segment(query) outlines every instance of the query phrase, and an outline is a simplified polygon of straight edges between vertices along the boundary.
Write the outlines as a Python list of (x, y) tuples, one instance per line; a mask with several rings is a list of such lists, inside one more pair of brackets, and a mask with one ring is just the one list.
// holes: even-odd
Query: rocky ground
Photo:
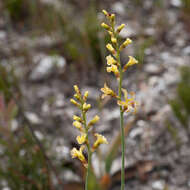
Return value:
[[(146, 0), (140, 6), (132, 4), (127, 1), (116, 1), (109, 5), (109, 9), (116, 13), (119, 22), (123, 22), (127, 25), (126, 29), (121, 33), (122, 37), (131, 37), (134, 41), (132, 47), (127, 48), (121, 58), (126, 61), (127, 55), (135, 55), (137, 47), (142, 47), (140, 51), (139, 55), (143, 64), (129, 70), (123, 82), (124, 86), (130, 91), (135, 91), (137, 100), (140, 104), (137, 115), (126, 115), (126, 123), (133, 122), (132, 127), (126, 139), (127, 148), (126, 159), (126, 167), (136, 166), (140, 161), (154, 161), (155, 164), (151, 164), (150, 170), (145, 178), (140, 175), (138, 169), (135, 169), (134, 179), (127, 181), (127, 189), (146, 190), (152, 189), (157, 190), (169, 189), (176, 190), (186, 190), (190, 189), (190, 151), (189, 146), (190, 140), (178, 121), (174, 116), (168, 101), (175, 96), (176, 85), (180, 79), (179, 67), (190, 64), (190, 37), (187, 23), (182, 19), (181, 2), (180, 0), (163, 1), (161, 6), (155, 6), (154, 1)], [(77, 112), (75, 108), (69, 102), (73, 92), (72, 86), (76, 83), (81, 84), (82, 91), (88, 90), (90, 93), (89, 100), (94, 106), (89, 113), (89, 117), (101, 111), (101, 119), (96, 129), (107, 137), (109, 141), (117, 134), (119, 127), (119, 111), (117, 106), (113, 101), (109, 102), (101, 109), (95, 108), (101, 93), (99, 89), (102, 87), (106, 78), (109, 84), (115, 89), (117, 85), (115, 79), (100, 72), (95, 71), (92, 75), (95, 79), (88, 78), (85, 74), (80, 78), (80, 74), (73, 73), (68, 60), (61, 55), (52, 56), (48, 50), (60, 43), (60, 38), (59, 34), (49, 35), (32, 38), (31, 34), (26, 32), (22, 34), (11, 29), (7, 28), (7, 21), (0, 17), (0, 44), (1, 64), (5, 64), (10, 63), (14, 66), (16, 75), (19, 79), (19, 85), (23, 95), (22, 102), (25, 111), (25, 115), (34, 126), (36, 130), (39, 128), (39, 133), (43, 138), (44, 133), (54, 140), (53, 149), (59, 155), (59, 159), (70, 160), (69, 149), (71, 148), (77, 133), (72, 126), (72, 115)], [(175, 140), (173, 139), (166, 126), (166, 121), (171, 121), (173, 125), (179, 130), (179, 136), (182, 142), (180, 149), (177, 149)], [(120, 167), (120, 155), (113, 163), (112, 171), (113, 175)], [(65, 178), (74, 178), (74, 174), (64, 173)], [(113, 190), (120, 189), (115, 184)], [(93, 164), (98, 164), (95, 160)], [(142, 166), (147, 164), (143, 162)], [(106, 150), (105, 146), (102, 150)]]

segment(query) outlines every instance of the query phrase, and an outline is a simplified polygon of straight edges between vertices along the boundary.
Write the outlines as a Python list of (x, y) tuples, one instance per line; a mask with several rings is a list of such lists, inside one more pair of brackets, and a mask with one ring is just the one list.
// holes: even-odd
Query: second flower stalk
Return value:
[[(73, 126), (79, 130), (80, 134), (80, 135), (76, 137), (77, 143), (81, 146), (79, 150), (78, 151), (75, 147), (71, 150), (71, 154), (72, 158), (78, 158), (87, 169), (86, 180), (85, 186), (85, 190), (88, 190), (88, 185), (91, 166), (91, 161), (92, 153), (98, 148), (100, 144), (108, 144), (107, 139), (102, 135), (97, 133), (93, 134), (96, 138), (95, 142), (91, 145), (90, 141), (89, 140), (89, 135), (91, 127), (96, 124), (99, 120), (99, 116), (95, 115), (94, 118), (87, 123), (86, 114), (91, 107), (91, 106), (92, 105), (88, 104), (87, 105), (88, 91), (86, 91), (83, 96), (77, 85), (74, 85), (74, 91), (75, 89), (74, 99), (69, 100), (79, 109), (81, 113), (80, 116), (73, 115), (73, 120), (74, 118)], [(87, 149), (88, 157), (88, 162), (86, 159), (83, 153), (83, 152), (85, 148)]]
[[(131, 96), (129, 99), (127, 90), (122, 88), (123, 74), (128, 68), (129, 67), (133, 65), (138, 63), (138, 62), (134, 57), (130, 56), (129, 55), (129, 60), (123, 67), (120, 60), (120, 55), (122, 50), (123, 51), (125, 47), (132, 43), (132, 39), (128, 38), (120, 45), (118, 36), (121, 31), (125, 26), (125, 24), (121, 24), (120, 26), (116, 28), (115, 25), (115, 15), (113, 14), (108, 13), (107, 11), (103, 10), (103, 12), (107, 19), (109, 23), (108, 24), (102, 23), (101, 26), (106, 29), (106, 30), (110, 36), (111, 42), (106, 45), (106, 47), (111, 54), (106, 57), (107, 63), (107, 72), (109, 73), (113, 72), (116, 77), (118, 81), (118, 93), (116, 93), (110, 88), (105, 84), (104, 83), (104, 88), (100, 89), (103, 93), (102, 98), (109, 96), (116, 98), (118, 104), (120, 108), (120, 119), (121, 141), (122, 158), (121, 171), (121, 190), (125, 190), (125, 144), (124, 123), (124, 112), (136, 112), (136, 108), (138, 104), (135, 100), (135, 95), (132, 91), (130, 94)], [(124, 101), (122, 101), (122, 92), (124, 96)]]

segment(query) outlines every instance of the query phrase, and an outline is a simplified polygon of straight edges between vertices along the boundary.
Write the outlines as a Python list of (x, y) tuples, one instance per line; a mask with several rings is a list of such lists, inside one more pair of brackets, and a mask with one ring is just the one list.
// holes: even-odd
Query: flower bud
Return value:
[(115, 14), (111, 14), (110, 19), (110, 20), (113, 24), (115, 21)]
[(130, 56), (129, 57), (129, 61), (125, 64), (123, 68), (123, 72), (125, 72), (129, 66), (131, 66), (135, 64), (138, 64), (138, 59), (137, 61), (134, 57)]
[(113, 42), (114, 44), (117, 43), (117, 39), (115, 37), (111, 37), (112, 44)]
[(74, 85), (74, 89), (77, 94), (80, 94), (80, 91), (77, 85)]
[(92, 150), (93, 148), (93, 152), (100, 144), (108, 144), (108, 142), (106, 138), (104, 136), (97, 133), (94, 135), (98, 138), (97, 139), (93, 145)]
[(110, 26), (104, 23), (102, 23), (101, 26), (107, 30), (110, 30), (111, 29)]
[(82, 129), (82, 124), (78, 121), (74, 121), (73, 124), (73, 126), (77, 128), (78, 129)]
[(73, 116), (73, 120), (75, 120), (79, 122), (82, 122), (82, 118), (78, 116), (74, 115)]
[(128, 45), (132, 43), (132, 40), (128, 38), (124, 41), (124, 42), (120, 47), (120, 51), (121, 51)]
[(113, 54), (117, 53), (116, 52), (112, 45), (109, 43), (106, 45), (106, 48)]
[(118, 35), (125, 26), (125, 24), (121, 24), (116, 30), (117, 34), (118, 32)]
[(97, 114), (89, 123), (88, 126), (89, 127), (93, 125), (98, 122), (100, 118), (99, 117)]
[(86, 101), (89, 94), (89, 92), (87, 91), (84, 93), (83, 100)]
[(80, 107), (79, 106), (81, 105), (74, 100), (75, 99), (70, 99), (70, 102), (76, 106)]
[(88, 111), (91, 107), (91, 105), (89, 104), (84, 103), (83, 105), (83, 109), (84, 111)]
[(106, 10), (102, 10), (102, 11), (104, 14), (104, 15), (108, 17), (109, 15), (109, 14)]

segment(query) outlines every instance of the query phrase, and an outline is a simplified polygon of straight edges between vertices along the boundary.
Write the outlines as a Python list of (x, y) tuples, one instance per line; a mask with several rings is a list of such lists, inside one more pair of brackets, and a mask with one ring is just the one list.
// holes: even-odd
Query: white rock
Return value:
[(5, 187), (1, 190), (12, 190), (8, 187)]
[(152, 188), (156, 190), (163, 190), (165, 185), (165, 182), (162, 180), (158, 180), (152, 183)]
[(0, 40), (4, 40), (6, 37), (6, 32), (2, 31), (0, 31)]
[(36, 130), (35, 132), (34, 132), (36, 136), (39, 140), (43, 140), (44, 138), (44, 136), (41, 132)]
[(130, 135), (129, 133), (130, 138), (135, 138), (137, 136), (142, 134), (143, 132), (143, 128), (134, 128), (130, 133)]
[(58, 71), (63, 70), (66, 64), (66, 60), (63, 57), (59, 56), (43, 56), (43, 58), (40, 57), (42, 56), (41, 55), (39, 56), (34, 58), (34, 62), (38, 62), (39, 59), (41, 58), (41, 60), (40, 60), (38, 64), (34, 69), (31, 74), (30, 77), (31, 80), (40, 80), (45, 78), (49, 76), (49, 75), (54, 71), (52, 70), (57, 68)]
[(80, 180), (79, 176), (74, 173), (70, 170), (68, 170), (64, 169), (64, 180), (68, 181), (72, 179), (72, 181), (80, 181)]
[(161, 74), (162, 70), (163, 72), (163, 67), (159, 66), (161, 65), (155, 64), (146, 64), (144, 69), (146, 73), (147, 72), (149, 74), (155, 74), (153, 75), (160, 74)]
[(64, 97), (63, 94), (57, 94), (55, 98), (56, 99), (55, 102), (55, 106), (58, 107), (63, 107), (65, 103), (64, 101)]
[(29, 112), (25, 112), (25, 115), (29, 121), (33, 124), (41, 124), (42, 121), (41, 120), (35, 113)]
[(182, 51), (184, 55), (190, 55), (190, 45), (186, 47), (185, 47)]
[(171, 0), (171, 2), (170, 2), (172, 6), (179, 7), (181, 7), (182, 3), (182, 1), (178, 0)]
[(112, 8), (115, 13), (116, 11), (116, 13), (121, 15), (125, 13), (125, 9), (124, 4), (120, 2), (117, 2), (113, 4)]
[(15, 119), (11, 121), (11, 129), (12, 131), (16, 131), (17, 130), (19, 125), (18, 126), (18, 121)]
[(58, 145), (60, 146), (56, 146), (55, 149), (55, 150), (57, 154), (58, 159), (64, 159), (62, 158), (67, 159), (69, 154), (70, 154), (70, 149), (67, 147), (63, 145)]

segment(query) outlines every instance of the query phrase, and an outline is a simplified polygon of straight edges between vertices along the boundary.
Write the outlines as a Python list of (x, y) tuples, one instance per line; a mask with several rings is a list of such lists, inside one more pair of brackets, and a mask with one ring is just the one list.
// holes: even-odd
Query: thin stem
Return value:
[(86, 120), (86, 114), (83, 110), (82, 112), (82, 115), (84, 123), (85, 131), (87, 136), (86, 137), (86, 141), (87, 141), (86, 145), (88, 150), (88, 162), (87, 171), (85, 183), (85, 190), (88, 190), (89, 174), (90, 174), (91, 162), (91, 157), (92, 153), (90, 147), (88, 137), (88, 132)]
[[(122, 108), (122, 106), (120, 106), (120, 122), (121, 138), (121, 142), (122, 154), (122, 158), (121, 175), (121, 190), (124, 190), (125, 188), (125, 141), (124, 128), (124, 124), (123, 113), (124, 115)], [(116, 57), (119, 65), (119, 71), (120, 75), (118, 85), (119, 85), (118, 90), (119, 99), (121, 100), (122, 92), (121, 93), (122, 86), (123, 74), (122, 67), (120, 59), (120, 52), (118, 42), (116, 44), (116, 49), (117, 53)], [(117, 39), (117, 35), (114, 31), (114, 35)], [(113, 28), (114, 30), (114, 27)]]

